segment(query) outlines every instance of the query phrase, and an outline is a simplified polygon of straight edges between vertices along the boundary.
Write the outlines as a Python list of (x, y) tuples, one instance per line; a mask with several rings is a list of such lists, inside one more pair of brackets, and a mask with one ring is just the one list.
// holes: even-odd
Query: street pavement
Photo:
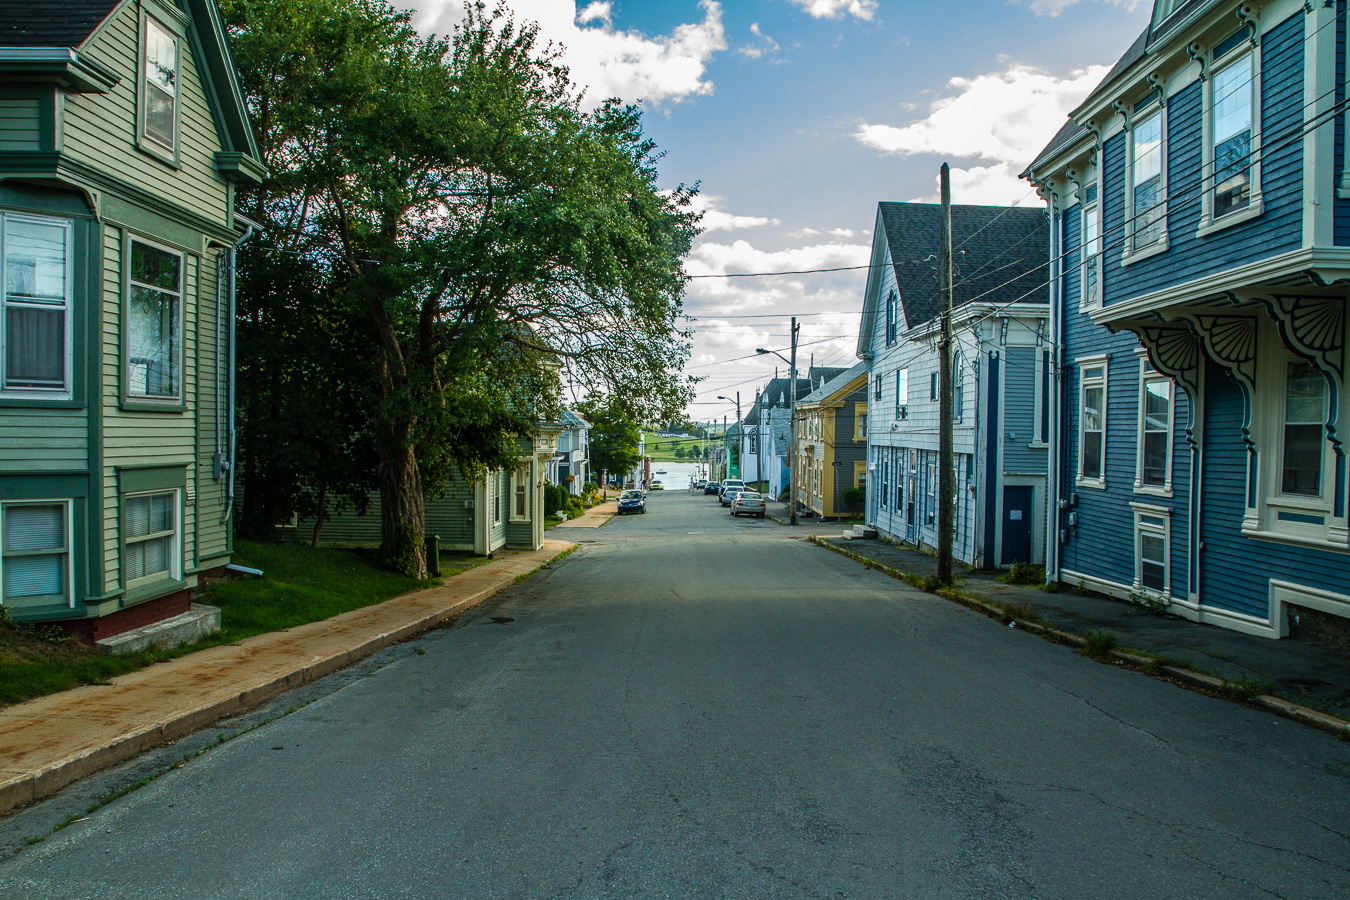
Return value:
[(580, 551), (377, 666), (339, 680), (296, 710), (225, 742), (0, 863), (0, 896), (7, 898), (386, 898), (1318, 898), (1350, 897), (1350, 745), (1299, 724), (1090, 660), (906, 585), (801, 540), (807, 529), (731, 517), (710, 497), (674, 491), (649, 494), (649, 512), (569, 535)]

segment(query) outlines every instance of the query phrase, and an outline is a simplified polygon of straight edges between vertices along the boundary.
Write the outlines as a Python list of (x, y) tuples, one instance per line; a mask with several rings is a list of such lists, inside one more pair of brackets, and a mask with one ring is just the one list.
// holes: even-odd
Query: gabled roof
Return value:
[(569, 409), (565, 409), (562, 413), (560, 417), (562, 424), (570, 428), (576, 428), (589, 429), (592, 427), (589, 422), (578, 413)]
[[(953, 309), (974, 301), (999, 305), (1015, 302), (1044, 303), (1048, 298), (1048, 214), (1043, 207), (952, 206), (951, 210), (953, 257)], [(937, 267), (941, 206), (936, 204), (881, 202), (874, 239), (874, 261), (888, 252), (898, 290), (905, 331), (922, 325), (937, 317), (939, 302)], [(859, 356), (870, 351), (873, 324), (882, 299), (879, 288), (883, 271), (875, 266), (869, 274), (858, 347)]]
[(830, 402), (861, 388), (865, 388), (867, 384), (868, 366), (866, 362), (859, 362), (849, 369), (841, 370), (839, 374), (819, 386), (804, 398), (799, 400), (799, 404), (809, 404)]
[[(761, 394), (761, 406), (788, 408), (792, 399), (790, 394), (792, 381), (788, 378), (772, 378)], [(799, 400), (810, 392), (810, 381), (805, 378), (797, 378), (797, 384), (796, 395)]]
[(80, 46), (119, 5), (122, 0), (34, 0), (28, 3), (17, 0), (0, 1), (0, 47), (33, 47), (74, 48)]

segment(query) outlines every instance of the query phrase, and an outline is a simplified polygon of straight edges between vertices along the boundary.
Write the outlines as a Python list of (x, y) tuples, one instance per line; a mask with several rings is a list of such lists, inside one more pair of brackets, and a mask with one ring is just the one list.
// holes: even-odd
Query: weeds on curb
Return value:
[(1109, 658), (1113, 650), (1117, 649), (1118, 639), (1113, 633), (1099, 630), (1090, 630), (1084, 636), (1084, 645), (1081, 650), (1082, 654), (1091, 658), (1101, 660)]

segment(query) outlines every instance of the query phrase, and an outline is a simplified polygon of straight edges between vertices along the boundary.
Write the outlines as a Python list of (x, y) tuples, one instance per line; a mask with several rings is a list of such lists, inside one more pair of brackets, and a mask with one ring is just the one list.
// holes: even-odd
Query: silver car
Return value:
[(763, 494), (747, 490), (743, 490), (736, 493), (731, 502), (730, 511), (731, 516), (738, 516), (743, 514), (765, 518), (767, 510)]

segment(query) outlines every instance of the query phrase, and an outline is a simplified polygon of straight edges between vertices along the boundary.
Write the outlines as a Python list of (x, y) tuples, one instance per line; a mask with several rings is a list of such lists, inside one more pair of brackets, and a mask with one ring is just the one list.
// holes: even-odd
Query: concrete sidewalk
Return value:
[(555, 530), (559, 528), (596, 528), (602, 526), (617, 514), (617, 500), (611, 500), (596, 505), (585, 511), (581, 517), (568, 519), (554, 526)]
[(546, 540), (539, 551), (515, 552), (448, 579), (442, 586), (406, 595), (286, 631), (260, 635), (229, 645), (213, 647), (113, 679), (109, 685), (85, 686), (0, 710), (0, 813), (48, 797), (72, 782), (266, 700), (286, 690), (328, 675), (379, 649), (429, 630), (514, 584), (518, 576), (532, 572), (577, 545), (562, 540)]
[[(971, 571), (957, 563), (956, 573), (961, 591), (970, 597), (1025, 607), (1057, 631), (1081, 637), (1091, 631), (1110, 632), (1121, 646), (1179, 662), (1185, 668), (1238, 685), (1256, 686), (1283, 699), (1350, 720), (1350, 659), (1345, 652), (1298, 639), (1271, 640), (1164, 614), (1155, 614), (1127, 602), (1068, 588), (1054, 594), (1036, 587), (1005, 584), (996, 579), (997, 573)], [(923, 576), (936, 574), (936, 558), (922, 552), (880, 540), (850, 540), (822, 535), (824, 544), (906, 573)]]

